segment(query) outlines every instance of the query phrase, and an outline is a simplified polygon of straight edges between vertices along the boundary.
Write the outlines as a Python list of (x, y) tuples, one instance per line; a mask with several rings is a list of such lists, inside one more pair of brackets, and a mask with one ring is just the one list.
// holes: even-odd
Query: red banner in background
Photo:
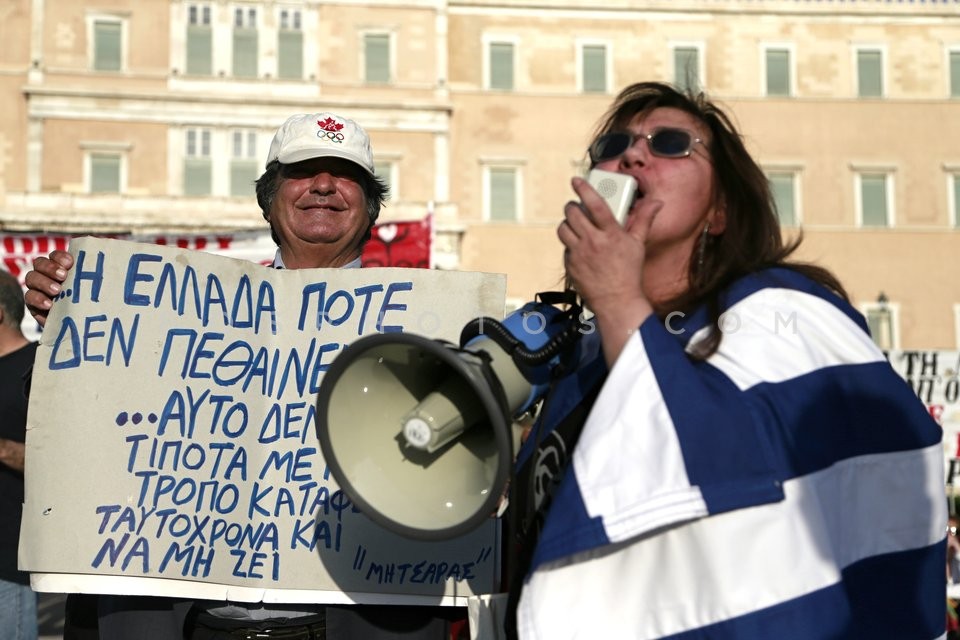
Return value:
[(59, 235), (35, 234), (17, 234), (15, 235), (0, 235), (0, 242), (2, 265), (4, 269), (12, 274), (22, 283), (25, 275), (32, 267), (32, 262), (35, 257), (44, 256), (55, 250), (66, 250), (71, 236)]
[[(375, 226), (362, 254), (362, 262), (364, 267), (400, 267), (431, 268), (432, 215), (421, 220), (392, 222)], [(272, 264), (276, 249), (268, 230), (261, 231), (212, 234), (156, 235), (118, 234), (93, 234), (120, 239), (204, 251), (235, 258), (249, 260), (267, 265)], [(33, 258), (47, 255), (54, 250), (66, 250), (72, 236), (63, 234), (27, 233), (0, 234), (0, 259), (3, 268), (14, 275), (22, 284), (25, 274), (32, 268)]]
[(428, 215), (422, 220), (385, 223), (374, 227), (371, 236), (362, 253), (362, 263), (364, 267), (387, 267), (432, 268), (432, 216)]

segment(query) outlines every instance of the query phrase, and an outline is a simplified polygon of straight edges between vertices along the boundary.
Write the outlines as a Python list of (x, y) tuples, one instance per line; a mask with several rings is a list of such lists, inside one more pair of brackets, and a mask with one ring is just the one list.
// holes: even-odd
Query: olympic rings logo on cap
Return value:
[(338, 143), (342, 143), (344, 140), (344, 136), (342, 133), (330, 131), (321, 130), (317, 132), (317, 137), (321, 138), (325, 138), (333, 142)]

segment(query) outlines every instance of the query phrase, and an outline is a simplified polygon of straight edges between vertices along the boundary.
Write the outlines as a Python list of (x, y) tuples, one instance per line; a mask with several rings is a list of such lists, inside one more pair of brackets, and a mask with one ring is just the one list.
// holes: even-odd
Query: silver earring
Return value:
[(698, 268), (702, 267), (704, 261), (704, 257), (707, 243), (708, 239), (708, 234), (710, 227), (709, 221), (707, 222), (702, 232), (700, 239), (698, 250)]

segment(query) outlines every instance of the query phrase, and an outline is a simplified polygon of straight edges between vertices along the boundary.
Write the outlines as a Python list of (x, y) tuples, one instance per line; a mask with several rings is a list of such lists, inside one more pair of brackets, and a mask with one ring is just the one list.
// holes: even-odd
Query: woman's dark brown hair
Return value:
[(704, 359), (716, 352), (723, 336), (718, 326), (721, 292), (734, 281), (750, 273), (773, 267), (786, 267), (797, 271), (832, 290), (845, 299), (846, 293), (837, 278), (818, 265), (787, 260), (803, 240), (800, 235), (788, 243), (784, 243), (775, 206), (767, 177), (745, 148), (742, 138), (728, 116), (702, 93), (684, 93), (666, 84), (655, 82), (644, 82), (628, 86), (620, 93), (598, 126), (595, 137), (610, 131), (626, 129), (638, 114), (646, 114), (657, 108), (670, 107), (686, 112), (704, 124), (709, 131), (708, 150), (715, 173), (714, 206), (725, 211), (725, 229), (720, 235), (706, 235), (702, 262), (698, 257), (690, 259), (687, 290), (660, 307), (664, 310), (687, 312), (702, 304), (706, 304), (711, 332), (698, 346), (695, 356)]

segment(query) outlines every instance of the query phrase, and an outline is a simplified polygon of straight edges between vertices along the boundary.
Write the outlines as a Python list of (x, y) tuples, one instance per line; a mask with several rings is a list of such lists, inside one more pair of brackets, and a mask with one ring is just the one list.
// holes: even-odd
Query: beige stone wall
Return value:
[(4, 202), (6, 192), (23, 190), (25, 182), (25, 167), (23, 161), (23, 152), (26, 146), (26, 133), (24, 124), (26, 120), (26, 104), (20, 89), (26, 81), (26, 74), (31, 65), (30, 34), (30, 0), (11, 0), (0, 4), (0, 42), (4, 43), (0, 49), (0, 112), (3, 116), (0, 120), (0, 207)]
[[(522, 8), (494, 11), (466, 10), (451, 20), (451, 32), (471, 43), (450, 57), (466, 65), (462, 73), (451, 72), (459, 154), (454, 159), (466, 176), (471, 170), (468, 149), (521, 163), (524, 183), (523, 224), (482, 223), (479, 171), (455, 193), (464, 220), (476, 221), (464, 236), (464, 268), (487, 269), (492, 263), (510, 274), (509, 294), (523, 299), (554, 282), (545, 276), (558, 268), (561, 254), (553, 232), (563, 204), (571, 195), (567, 182), (592, 127), (611, 99), (572, 95), (577, 82), (571, 34), (606, 40), (613, 51), (615, 87), (637, 80), (671, 79), (670, 43), (699, 43), (706, 49), (706, 87), (715, 98), (728, 105), (758, 160), (768, 170), (787, 167), (799, 171), (800, 216), (806, 240), (797, 257), (816, 260), (838, 273), (856, 304), (873, 303), (882, 290), (899, 316), (899, 347), (948, 348), (957, 344), (954, 310), (960, 291), (951, 275), (960, 267), (960, 239), (948, 208), (948, 167), (957, 172), (960, 129), (947, 123), (960, 122), (960, 101), (948, 99), (947, 49), (960, 43), (960, 7), (935, 7), (913, 12), (878, 2), (852, 9), (832, 2), (797, 12), (798, 2), (764, 3), (764, 9), (786, 13), (758, 15), (759, 11), (728, 12), (740, 3), (697, 3), (647, 3), (626, 3), (674, 10), (607, 13), (596, 22), (575, 11), (559, 12), (549, 20), (538, 21)], [(855, 172), (880, 167), (894, 175), (894, 225), (891, 229), (856, 229)], [(514, 38), (520, 60), (516, 91), (494, 97), (481, 90), (480, 65), (467, 63), (482, 54), (483, 34)], [(795, 56), (795, 97), (775, 99), (763, 97), (762, 47), (770, 44), (789, 45)], [(856, 98), (855, 45), (880, 46), (885, 53), (885, 98)], [(512, 135), (495, 135), (493, 123), (501, 123)], [(554, 140), (528, 130), (533, 121)], [(551, 153), (536, 150), (545, 143)]]
[(44, 0), (40, 4), (44, 9), (42, 30), (43, 40), (44, 64), (52, 70), (87, 71), (90, 66), (90, 22), (97, 17), (118, 18), (126, 19), (127, 70), (139, 74), (165, 74), (169, 69), (170, 3), (156, 0), (112, 0), (108, 2), (76, 2), (69, 0)]
[[(960, 4), (775, 0), (606, 0), (551, 0), (534, 7), (526, 0), (383, 0), (210, 2), (215, 28), (214, 76), (202, 79), (184, 74), (186, 0), (5, 0), (0, 11), (0, 199), (0, 230), (48, 231), (261, 229), (256, 203), (218, 193), (206, 199), (182, 196), (183, 134), (188, 127), (209, 129), (216, 140), (214, 161), (223, 172), (233, 130), (256, 131), (259, 157), (264, 157), (272, 132), (291, 113), (330, 110), (355, 118), (370, 130), (377, 153), (397, 166), (397, 194), (384, 212), (385, 219), (419, 218), (433, 204), (443, 267), (508, 273), (508, 296), (521, 301), (561, 283), (561, 250), (554, 233), (594, 127), (618, 88), (639, 80), (672, 80), (672, 45), (702, 45), (706, 89), (732, 111), (753, 152), (765, 168), (798, 170), (801, 221), (806, 240), (798, 255), (835, 269), (858, 304), (873, 302), (882, 290), (897, 311), (900, 348), (956, 348), (958, 341), (954, 305), (960, 301), (960, 236), (949, 211), (948, 178), (960, 168), (960, 100), (949, 98), (948, 51), (960, 49)], [(855, 172), (870, 167), (887, 169), (894, 179), (894, 226), (888, 230), (856, 228)], [(257, 7), (262, 30), (259, 78), (250, 81), (230, 78), (230, 25), (234, 6)], [(512, 223), (484, 220), (484, 168), (505, 163), (517, 166), (522, 177), (520, 219)], [(128, 190), (118, 197), (85, 194), (83, 155), (97, 143), (124, 150)], [(277, 14), (281, 7), (301, 9), (304, 29), (304, 78), (293, 82), (275, 78)], [(97, 73), (90, 69), (89, 23), (98, 14), (122, 18), (127, 51), (121, 72)], [(609, 46), (612, 85), (607, 94), (578, 93), (577, 47), (585, 41)], [(505, 37), (516, 44), (517, 59), (514, 91), (484, 89), (485, 41)], [(794, 97), (769, 99), (763, 95), (763, 47), (788, 45), (794, 57)], [(362, 33), (391, 33), (394, 77), (386, 86), (363, 82)], [(884, 50), (885, 97), (857, 99), (855, 51), (860, 44)]]
[(0, 120), (0, 203), (3, 203), (3, 195), (9, 191), (22, 191), (25, 186), (26, 167), (24, 160), (24, 153), (26, 146), (26, 131), (25, 127), (27, 106), (20, 91), (25, 79), (24, 74), (11, 74), (9, 75), (0, 75), (0, 112), (3, 116)]
[[(126, 158), (126, 184), (128, 193), (140, 195), (165, 196), (167, 189), (166, 125), (138, 123), (134, 128), (127, 122), (84, 120), (48, 119), (44, 121), (43, 147), (56, 153), (44, 153), (42, 174), (45, 181), (42, 186), (43, 190), (79, 193), (86, 192), (83, 179), (84, 155), (93, 151), (107, 149), (119, 149)], [(63, 144), (64, 140), (74, 140), (77, 144)]]

